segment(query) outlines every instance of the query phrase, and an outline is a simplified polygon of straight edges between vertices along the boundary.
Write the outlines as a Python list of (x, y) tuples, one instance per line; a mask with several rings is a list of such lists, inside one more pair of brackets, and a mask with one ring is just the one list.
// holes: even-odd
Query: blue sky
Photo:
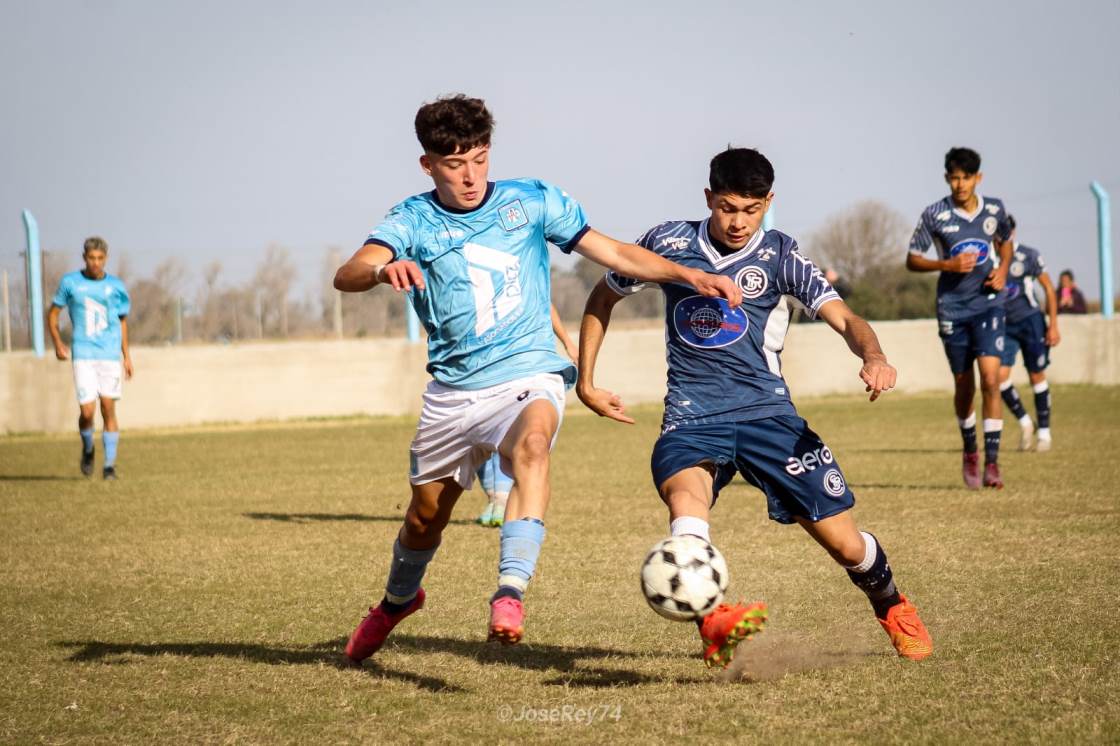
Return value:
[(1089, 297), (1098, 296), (1095, 207), (1087, 182), (1098, 178), (1120, 201), (1120, 57), (1113, 52), (1120, 2), (1081, 2), (1059, 6), (1035, 1), (949, 4), (940, 13), (919, 2), (794, 2), (761, 6), (736, 2), (568, 2), (543, 9), (534, 3), (216, 2), (0, 2), (0, 174), (0, 265), (18, 273), (23, 239), (20, 211), (29, 207), (39, 219), (45, 248), (79, 251), (83, 237), (98, 232), (142, 274), (173, 254), (184, 261), (197, 281), (206, 262), (222, 260), (228, 281), (247, 279), (271, 242), (289, 247), (302, 273), (301, 293), (317, 285), (328, 245), (350, 252), (394, 202), (431, 186), (419, 169), (411, 121), (418, 105), (444, 92), (462, 91), (487, 99), (497, 119), (492, 177), (534, 176), (558, 183), (582, 202), (594, 227), (630, 239), (657, 221), (701, 216), (708, 158), (729, 143), (758, 147), (775, 162), (777, 228), (804, 238), (829, 216), (862, 199), (882, 200), (911, 220), (943, 193), (941, 157), (952, 144), (973, 146), (984, 156), (984, 192), (1003, 198), (1019, 220), (1021, 241), (1041, 248), (1052, 270), (1073, 267)]

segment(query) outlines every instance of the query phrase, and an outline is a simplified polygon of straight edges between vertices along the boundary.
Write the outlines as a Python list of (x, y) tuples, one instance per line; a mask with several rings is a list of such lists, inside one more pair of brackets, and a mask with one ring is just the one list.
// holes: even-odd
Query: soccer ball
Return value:
[(651, 608), (660, 615), (674, 621), (686, 621), (701, 618), (712, 612), (722, 600), (730, 579), (724, 557), (708, 541), (692, 535), (681, 535), (667, 538), (657, 543), (648, 553), (641, 567), (641, 584), (643, 593)]

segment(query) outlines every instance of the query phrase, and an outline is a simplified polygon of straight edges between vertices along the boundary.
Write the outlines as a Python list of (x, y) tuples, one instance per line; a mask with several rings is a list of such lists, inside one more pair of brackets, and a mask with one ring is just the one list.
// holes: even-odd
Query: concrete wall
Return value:
[[(132, 428), (359, 414), (404, 414), (418, 411), (420, 393), (428, 380), (424, 345), (410, 345), (401, 338), (232, 345), (133, 348), (136, 377), (127, 384), (119, 410), (122, 426)], [(70, 365), (51, 358), (37, 359), (28, 352), (0, 354), (0, 433), (72, 430), (77, 416)], [(822, 323), (795, 325), (790, 329), (783, 358), (784, 373), (794, 397), (863, 392), (858, 363), (839, 336)], [(637, 328), (611, 328), (596, 371), (596, 384), (620, 393), (628, 405), (663, 399), (665, 374), (664, 333), (660, 325)], [(1105, 320), (1098, 316), (1061, 316), (1062, 343), (1054, 352), (1048, 378), (1058, 383), (1120, 384), (1120, 319)], [(899, 372), (899, 391), (951, 390), (951, 379), (933, 319), (874, 323), (882, 345)], [(1020, 365), (1015, 376), (1021, 381), (1026, 379)]]

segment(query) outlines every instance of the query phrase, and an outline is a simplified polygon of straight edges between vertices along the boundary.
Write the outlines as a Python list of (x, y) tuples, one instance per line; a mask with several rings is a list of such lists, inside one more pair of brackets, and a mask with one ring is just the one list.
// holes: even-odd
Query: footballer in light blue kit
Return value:
[[(99, 403), (104, 427), (102, 437), (104, 451), (103, 478), (110, 481), (118, 478), (115, 466), (119, 436), (115, 407), (122, 394), (123, 378), (131, 378), (133, 370), (128, 343), (127, 317), (131, 308), (130, 298), (123, 282), (105, 271), (108, 249), (107, 243), (98, 236), (85, 240), (83, 251), (84, 269), (64, 275), (54, 296), (48, 318), (48, 325), (58, 360), (72, 359), (76, 392), (80, 410), (78, 428), (82, 443), (80, 470), (87, 477), (94, 472), (94, 418)], [(72, 329), (72, 345), (68, 348), (63, 342), (59, 327), (59, 318), (63, 308), (68, 311)]]
[[(940, 271), (937, 286), (937, 316), (939, 331), (954, 379), (955, 390), (954, 405), (963, 442), (962, 476), (969, 489), (1004, 487), (998, 463), (1002, 426), (1002, 410), (999, 383), (1000, 358), (1005, 344), (1005, 288), (1012, 250), (1010, 218), (1002, 201), (976, 192), (983, 178), (980, 155), (970, 148), (953, 148), (945, 155), (945, 179), (952, 193), (924, 209), (911, 239), (906, 264), (909, 270), (919, 272)], [(983, 419), (985, 463), (981, 479), (976, 431), (974, 362), (980, 373)], [(936, 259), (925, 256), (933, 250)]]
[[(737, 473), (765, 494), (771, 520), (800, 525), (846, 570), (852, 582), (867, 595), (876, 616), (900, 655), (917, 661), (932, 653), (932, 642), (913, 605), (896, 589), (885, 552), (872, 534), (858, 530), (851, 513), (855, 500), (833, 452), (797, 413), (782, 373), (780, 356), (789, 322), (791, 301), (800, 304), (809, 315), (825, 320), (864, 362), (859, 374), (874, 401), (895, 383), (896, 373), (886, 358), (871, 327), (842, 301), (815, 265), (801, 254), (794, 239), (778, 231), (760, 228), (772, 199), (773, 167), (757, 150), (737, 148), (718, 153), (711, 161), (709, 189), (704, 190), (710, 217), (701, 221), (669, 221), (652, 228), (638, 243), (684, 266), (724, 275), (742, 290), (743, 304), (736, 309), (720, 299), (703, 297), (677, 282), (657, 282), (664, 296), (668, 375), (662, 431), (651, 456), (653, 482), (670, 511), (671, 535), (692, 534), (710, 542), (709, 514), (721, 490)], [(594, 365), (615, 304), (650, 284), (613, 270), (596, 286), (588, 300), (580, 334), (578, 397), (595, 413), (632, 424), (618, 395), (594, 385)], [(724, 604), (698, 622), (707, 665), (727, 666), (739, 641), (761, 630), (767, 616), (764, 604)]]
[[(1014, 217), (1009, 216), (1014, 247), (1008, 275), (1007, 287), (1005, 344), (1001, 356), (1000, 387), (1003, 400), (1018, 420), (1020, 427), (1020, 450), (1049, 451), (1053, 445), (1050, 428), (1051, 404), (1049, 387), (1045, 372), (1050, 362), (1050, 348), (1060, 343), (1056, 290), (1046, 270), (1044, 261), (1038, 250), (1018, 243), (1014, 238), (1017, 231)], [(1033, 392), (1038, 423), (1036, 440), (1036, 428), (1011, 380), (1012, 368), (1020, 349)], [(1036, 281), (1046, 296), (1046, 317), (1042, 314), (1035, 293)]]
[(363, 246), (335, 275), (336, 289), (360, 293), (384, 282), (407, 295), (428, 335), (428, 371), (433, 377), (424, 394), (418, 428), (410, 449), (411, 501), (394, 547), (384, 597), (354, 631), (346, 647), (347, 657), (358, 663), (378, 650), (396, 624), (425, 604), (421, 582), (461, 493), (472, 485), (476, 469), (496, 451), (511, 469), (514, 482), (501, 529), (497, 592), (492, 596), (488, 639), (510, 644), (520, 641), (524, 631), (524, 594), (532, 577), (545, 534), (544, 518), (549, 498), (549, 457), (563, 414), (565, 391), (575, 380), (575, 366), (556, 352), (551, 321), (549, 242), (565, 253), (574, 251), (609, 268), (644, 280), (681, 282), (707, 297), (721, 296), (737, 307), (742, 295), (728, 278), (675, 264), (639, 246), (621, 243), (591, 229), (578, 202), (557, 186), (535, 179), (487, 180), (493, 119), (482, 100), (455, 94), (420, 107), (414, 125), (423, 150), (419, 163), (436, 188), (403, 201), (372, 231)]

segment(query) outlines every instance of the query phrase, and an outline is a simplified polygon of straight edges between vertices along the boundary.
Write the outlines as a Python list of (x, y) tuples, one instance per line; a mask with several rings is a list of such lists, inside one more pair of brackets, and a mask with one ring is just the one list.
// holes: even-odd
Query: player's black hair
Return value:
[(716, 155), (710, 162), (709, 188), (713, 194), (731, 194), (748, 197), (764, 198), (770, 194), (774, 179), (774, 169), (769, 160), (755, 149), (730, 148)]
[(1011, 230), (1015, 230), (1017, 227), (1017, 222), (1013, 215), (1009, 214), (1007, 217), (1007, 221), (1009, 225)]
[(944, 162), (946, 174), (951, 173), (955, 170), (959, 170), (968, 175), (972, 175), (980, 172), (981, 162), (981, 156), (974, 150), (964, 147), (953, 147), (946, 153)]
[(483, 100), (469, 97), (463, 94), (455, 94), (438, 98), (434, 101), (423, 105), (416, 114), (415, 123), (416, 134), (425, 152), (441, 155), (447, 155), (469, 151), (473, 148), (490, 144), (494, 121)]

